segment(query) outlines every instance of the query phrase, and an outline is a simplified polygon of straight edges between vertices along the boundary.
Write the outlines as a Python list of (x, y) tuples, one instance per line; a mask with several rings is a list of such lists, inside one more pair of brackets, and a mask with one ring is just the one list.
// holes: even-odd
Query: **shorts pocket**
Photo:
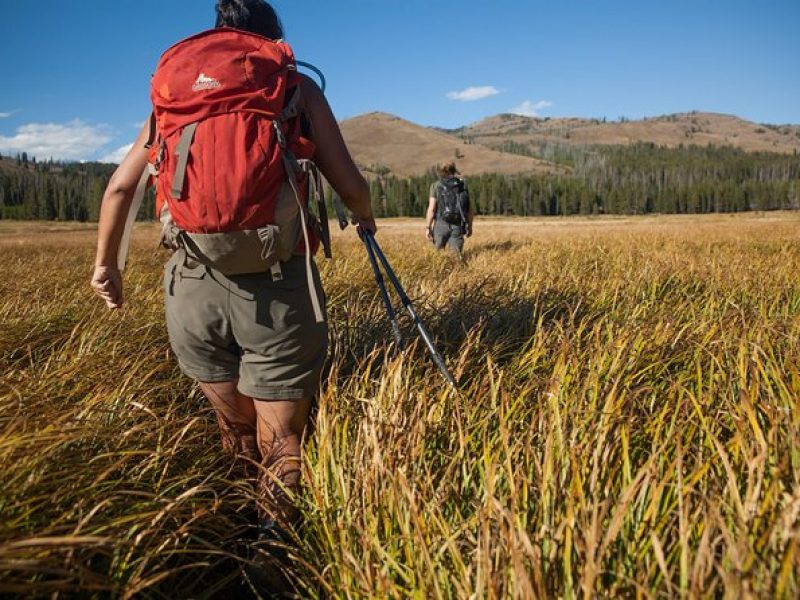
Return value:
[(207, 269), (206, 265), (193, 258), (189, 257), (183, 249), (182, 249), (175, 253), (180, 253), (180, 257), (177, 263), (177, 271), (179, 279), (198, 280), (204, 279), (207, 273)]

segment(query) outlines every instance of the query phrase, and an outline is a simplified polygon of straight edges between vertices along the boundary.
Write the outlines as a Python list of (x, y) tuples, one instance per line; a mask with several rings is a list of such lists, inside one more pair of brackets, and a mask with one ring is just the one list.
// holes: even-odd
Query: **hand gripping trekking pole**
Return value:
[[(377, 242), (370, 231), (363, 231), (362, 238), (367, 248), (379, 286), (382, 290), (385, 302), (389, 305), (387, 293), (375, 261), (376, 255), (382, 265), (405, 307), (409, 313), (426, 345), (434, 362), (453, 389), (457, 390), (455, 382), (453, 377), (447, 368), (442, 357), (436, 348), (427, 329), (417, 314), (410, 299), (405, 292)], [(394, 312), (392, 308), (389, 319), (393, 319)], [(396, 327), (396, 320), (392, 320), (393, 328)]]

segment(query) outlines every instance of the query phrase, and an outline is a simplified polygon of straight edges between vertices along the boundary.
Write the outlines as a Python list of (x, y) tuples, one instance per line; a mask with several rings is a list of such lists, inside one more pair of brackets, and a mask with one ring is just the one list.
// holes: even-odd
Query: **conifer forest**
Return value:
[[(534, 149), (521, 145), (509, 145), (508, 152), (544, 157), (570, 169), (566, 175), (531, 175), (465, 174), (475, 212), (479, 215), (534, 216), (613, 214), (695, 214), (794, 209), (800, 208), (800, 156), (774, 153), (752, 153), (730, 147), (692, 146), (670, 148), (642, 143), (629, 146), (541, 146)], [(96, 221), (103, 191), (116, 166), (108, 164), (39, 162), (24, 155), (0, 158), (0, 219), (23, 219), (77, 221)], [(386, 169), (367, 170), (377, 217), (422, 216), (427, 205), (430, 184), (435, 178), (433, 166), (427, 175), (399, 178)], [(153, 218), (153, 202), (151, 197), (140, 210), (140, 219)]]

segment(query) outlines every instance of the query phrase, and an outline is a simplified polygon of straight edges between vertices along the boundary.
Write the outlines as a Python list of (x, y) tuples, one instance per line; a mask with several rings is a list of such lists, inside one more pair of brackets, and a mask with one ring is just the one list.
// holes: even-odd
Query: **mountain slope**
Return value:
[(497, 151), (476, 143), (469, 143), (459, 137), (430, 128), (423, 127), (394, 116), (378, 112), (373, 112), (345, 120), (340, 125), (348, 147), (360, 168), (368, 174), (382, 172), (398, 176), (421, 175), (445, 160), (454, 160), (462, 173), (469, 175), (484, 173), (497, 173), (506, 174), (525, 173), (529, 174), (565, 172), (564, 168), (540, 159)]
[(493, 116), (468, 126), (446, 132), (495, 149), (509, 142), (531, 147), (546, 143), (578, 145), (624, 145), (638, 143), (653, 143), (660, 146), (699, 145), (732, 146), (748, 151), (763, 151), (785, 153), (800, 151), (800, 125), (763, 125), (744, 120), (736, 116), (714, 113), (693, 112), (642, 119), (636, 121), (604, 122), (597, 120), (570, 118), (543, 119), (507, 114)]

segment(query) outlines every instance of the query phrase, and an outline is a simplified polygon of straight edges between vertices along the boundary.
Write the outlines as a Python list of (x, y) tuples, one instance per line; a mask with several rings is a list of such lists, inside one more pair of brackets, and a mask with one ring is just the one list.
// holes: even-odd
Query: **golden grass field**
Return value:
[[(304, 466), (303, 519), (294, 576), (303, 597), (324, 598), (745, 597), (794, 598), (800, 588), (800, 213), (728, 216), (476, 221), (464, 266), (424, 244), (422, 219), (380, 222), (379, 241), (459, 382), (460, 394), (452, 394), (420, 344), (398, 356), (364, 251), (352, 229), (334, 235), (334, 261), (319, 260), (330, 306), (331, 354)], [(109, 313), (89, 291), (95, 232), (87, 226), (0, 223), (0, 594), (53, 597), (220, 598), (238, 570), (234, 556), (252, 489), (222, 452), (212, 411), (170, 357), (162, 314), (161, 263), (154, 226), (139, 226), (126, 279), (125, 310)]]

